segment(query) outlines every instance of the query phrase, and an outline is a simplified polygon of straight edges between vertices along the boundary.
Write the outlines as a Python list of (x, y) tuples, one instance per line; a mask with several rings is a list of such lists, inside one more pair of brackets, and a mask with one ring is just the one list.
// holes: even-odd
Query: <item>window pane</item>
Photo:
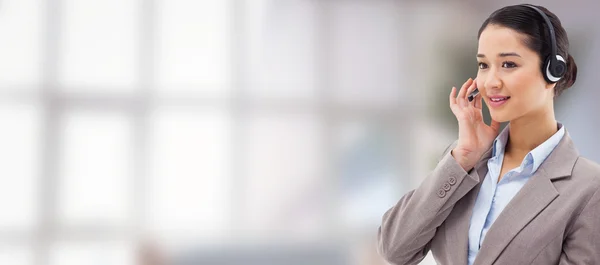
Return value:
[(245, 135), (248, 139), (248, 150), (244, 154), (245, 168), (248, 174), (244, 199), (247, 230), (256, 237), (270, 237), (284, 234), (289, 237), (308, 236), (314, 236), (323, 231), (326, 217), (327, 193), (333, 188), (326, 185), (328, 179), (323, 179), (322, 166), (323, 156), (322, 129), (317, 116), (312, 114), (296, 113), (275, 114), (267, 113), (254, 113), (248, 124)]
[(40, 142), (41, 132), (40, 111), (35, 105), (0, 105), (0, 129), (2, 137), (0, 137), (0, 168), (0, 210), (0, 229), (32, 229), (36, 222), (39, 190), (40, 158), (41, 147)]
[(259, 0), (247, 5), (248, 14), (246, 15), (247, 21), (246, 26), (249, 30), (249, 45), (245, 45), (249, 59), (248, 76), (251, 80), (251, 88), (255, 96), (264, 97), (307, 97), (314, 96), (315, 88), (315, 81), (316, 39), (315, 35), (317, 3), (313, 1), (301, 0), (281, 1), (271, 0)]
[[(407, 164), (402, 161), (408, 161), (409, 153), (406, 143), (402, 143), (403, 139), (409, 139), (409, 135), (402, 135), (402, 131), (396, 130), (394, 124), (388, 124), (380, 122), (371, 122), (364, 120), (348, 120), (337, 125), (335, 131), (336, 167), (341, 193), (340, 206), (336, 208), (341, 210), (341, 224), (353, 231), (360, 229), (370, 229), (381, 221), (381, 214), (387, 210), (397, 199), (397, 195), (410, 185), (410, 179), (399, 176), (398, 172), (408, 172)], [(402, 149), (406, 153), (398, 153)]]
[(159, 11), (157, 57), (157, 76), (160, 90), (166, 92), (199, 91), (207, 92), (211, 94), (220, 94), (228, 91), (229, 77), (230, 34), (231, 10), (229, 4), (232, 1), (214, 0), (195, 1), (191, 0), (162, 0), (157, 3)]
[(397, 1), (380, 1), (376, 3), (364, 1), (334, 1), (332, 11), (332, 29), (331, 60), (333, 68), (332, 82), (336, 100), (344, 103), (362, 105), (397, 104), (401, 96), (411, 89), (402, 90), (402, 82), (407, 77), (402, 74), (409, 70), (410, 64), (402, 61), (402, 51), (407, 50), (406, 41), (403, 41), (402, 26), (404, 22), (401, 18)]
[(43, 1), (37, 0), (4, 0), (0, 2), (0, 59), (0, 89), (9, 88), (15, 85), (34, 85), (39, 84), (42, 46), (41, 41), (42, 33), (41, 29), (42, 7)]
[(59, 80), (69, 90), (87, 92), (91, 89), (98, 91), (129, 91), (135, 87), (138, 63), (137, 59), (139, 32), (138, 26), (140, 5), (137, 0), (106, 0), (102, 1), (86, 0), (66, 0), (61, 3), (62, 11), (62, 38), (60, 42)]
[(132, 187), (132, 123), (123, 113), (108, 113), (89, 111), (74, 111), (65, 114), (61, 136), (60, 166), (59, 211), (60, 220), (66, 225), (97, 224), (103, 225), (110, 224), (122, 224), (130, 219), (133, 198)]
[(229, 226), (231, 187), (229, 171), (232, 166), (230, 162), (230, 144), (231, 122), (229, 117), (223, 111), (208, 109), (190, 109), (182, 107), (165, 108), (158, 110), (152, 118), (151, 155), (151, 186), (148, 199), (150, 228), (156, 232), (197, 237), (221, 236)]
[(52, 247), (50, 265), (94, 265), (99, 264), (122, 265), (135, 265), (135, 258), (134, 245), (129, 242), (114, 242), (110, 241), (108, 242), (63, 242), (55, 243)]
[(33, 265), (33, 254), (30, 248), (21, 246), (16, 246), (8, 244), (0, 244), (0, 264), (21, 265)]

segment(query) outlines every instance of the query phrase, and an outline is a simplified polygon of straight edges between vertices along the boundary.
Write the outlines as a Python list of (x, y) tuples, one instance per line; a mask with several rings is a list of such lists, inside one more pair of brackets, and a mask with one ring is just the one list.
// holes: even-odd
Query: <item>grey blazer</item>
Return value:
[[(600, 169), (600, 165), (580, 156), (567, 131), (558, 145), (529, 180), (504, 209), (488, 231), (473, 265), (503, 264), (509, 265), (530, 264), (546, 265), (557, 264), (600, 264)], [(468, 233), (472, 211), (480, 186), (487, 172), (487, 161), (491, 156), (492, 150), (491, 146), (473, 169), (467, 172), (455, 161), (450, 152), (458, 141), (454, 141), (446, 150), (436, 166), (417, 188), (404, 195), (395, 206), (384, 213), (378, 232), (378, 253), (392, 264), (418, 264), (431, 251), (437, 263), (445, 265), (466, 265), (468, 254)]]

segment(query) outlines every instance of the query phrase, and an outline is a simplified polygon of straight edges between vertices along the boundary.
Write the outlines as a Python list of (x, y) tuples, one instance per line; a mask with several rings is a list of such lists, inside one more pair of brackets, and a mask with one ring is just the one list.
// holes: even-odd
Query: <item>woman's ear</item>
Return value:
[(553, 100), (556, 96), (556, 91), (555, 89), (556, 83), (547, 84), (549, 83), (547, 83), (545, 87), (546, 91), (548, 91), (548, 93), (552, 96), (550, 96)]
[(556, 85), (556, 83), (549, 83), (545, 81), (543, 82), (546, 82), (546, 86), (545, 87), (546, 89), (550, 89), (554, 91), (554, 89)]

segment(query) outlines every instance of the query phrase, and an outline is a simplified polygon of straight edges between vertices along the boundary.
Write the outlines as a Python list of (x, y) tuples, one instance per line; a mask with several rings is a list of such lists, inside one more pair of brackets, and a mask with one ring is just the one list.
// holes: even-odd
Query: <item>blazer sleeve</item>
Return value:
[(563, 242), (563, 247), (560, 259), (559, 265), (563, 265), (600, 264), (600, 192), (597, 190), (586, 205), (567, 234), (565, 239)]
[(377, 240), (378, 244), (377, 251), (386, 261), (392, 264), (417, 264), (424, 259), (430, 249), (430, 243), (435, 234), (437, 229), (449, 215), (457, 201), (460, 199), (479, 183), (479, 177), (473, 173), (466, 172), (451, 155), (451, 151), (458, 141), (455, 141), (448, 147), (435, 167), (417, 188), (408, 192), (391, 208), (384, 213), (378, 232)]

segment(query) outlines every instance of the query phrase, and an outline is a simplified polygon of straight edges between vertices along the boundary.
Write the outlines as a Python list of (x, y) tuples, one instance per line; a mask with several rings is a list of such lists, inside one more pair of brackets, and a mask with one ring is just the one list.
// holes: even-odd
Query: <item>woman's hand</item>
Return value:
[(482, 109), (482, 94), (477, 95), (472, 102), (468, 102), (468, 96), (476, 87), (476, 81), (469, 78), (463, 85), (456, 97), (456, 87), (452, 88), (449, 99), (450, 103), (450, 107), (457, 119), (459, 126), (459, 133), (457, 146), (450, 153), (460, 165), (467, 171), (474, 167), (477, 162), (483, 154), (489, 147), (497, 136), (500, 128), (500, 123), (492, 119), (491, 125), (488, 126), (483, 120)]

